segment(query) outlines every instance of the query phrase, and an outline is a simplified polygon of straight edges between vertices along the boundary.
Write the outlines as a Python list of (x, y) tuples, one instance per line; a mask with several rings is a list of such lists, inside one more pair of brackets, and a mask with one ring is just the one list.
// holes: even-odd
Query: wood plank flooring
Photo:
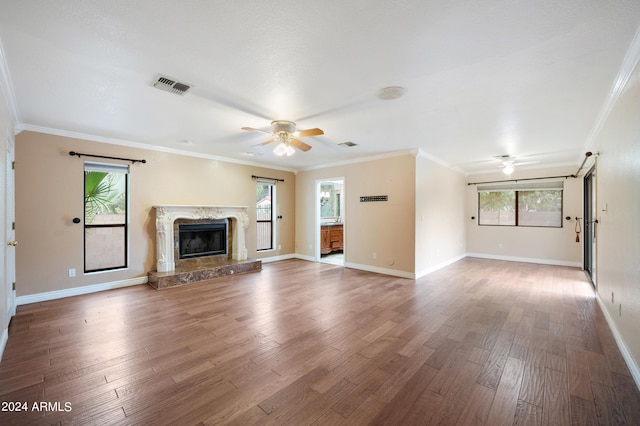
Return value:
[(26, 403), (27, 412), (0, 411), (1, 425), (97, 424), (102, 425), (284, 425), (361, 425), (499, 425), (640, 424), (640, 396), (582, 271), (572, 268), (467, 258), (416, 281), (299, 260), (265, 264), (262, 272), (236, 276), (160, 291), (143, 285), (94, 294), (22, 306), (10, 326), (10, 336), (0, 368), (0, 400), (6, 410), (10, 403)]

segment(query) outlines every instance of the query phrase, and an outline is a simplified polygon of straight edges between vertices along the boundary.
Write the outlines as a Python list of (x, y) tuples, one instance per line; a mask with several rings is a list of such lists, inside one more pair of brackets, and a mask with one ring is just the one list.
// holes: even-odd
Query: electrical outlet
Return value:
[(76, 275), (76, 269), (73, 268), (68, 270), (68, 276), (71, 277), (75, 277)]
[(375, 259), (377, 259), (377, 253), (375, 252), (372, 253), (372, 258)]
[(498, 248), (501, 249), (503, 248), (503, 244), (502, 243), (498, 243)]
[(616, 303), (613, 301), (615, 300), (614, 297), (614, 293), (612, 290), (611, 295), (611, 302), (612, 304)]
[(619, 304), (619, 316), (622, 316), (622, 306), (623, 305)]
[(278, 245), (278, 250), (281, 250), (281, 245)]

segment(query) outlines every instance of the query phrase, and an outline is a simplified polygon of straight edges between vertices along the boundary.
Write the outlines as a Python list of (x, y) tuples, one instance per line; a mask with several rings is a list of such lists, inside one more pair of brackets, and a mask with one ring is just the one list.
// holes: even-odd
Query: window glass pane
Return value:
[(493, 191), (491, 192), (479, 192), (479, 225), (516, 225), (515, 212), (515, 191)]
[(116, 227), (109, 227), (89, 228), (85, 229), (85, 271), (93, 271), (126, 267), (126, 257), (125, 226), (118, 226)]
[(85, 171), (85, 224), (89, 225), (104, 224), (122, 224), (126, 223), (126, 174), (121, 173), (90, 171)]
[(256, 211), (257, 219), (256, 223), (257, 227), (257, 250), (269, 250), (273, 248), (273, 241), (272, 234), (273, 227), (272, 216), (273, 218), (272, 205), (273, 185), (268, 183), (258, 183), (256, 193)]
[(562, 227), (562, 191), (558, 190), (535, 190), (533, 191), (518, 191), (518, 226)]

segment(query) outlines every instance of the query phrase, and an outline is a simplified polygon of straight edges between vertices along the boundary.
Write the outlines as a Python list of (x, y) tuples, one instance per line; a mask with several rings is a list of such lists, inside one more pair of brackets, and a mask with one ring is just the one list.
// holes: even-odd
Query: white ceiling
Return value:
[[(18, 128), (108, 138), (297, 170), (397, 151), (420, 149), (468, 173), (497, 169), (496, 155), (509, 154), (536, 165), (579, 164), (640, 24), (640, 0), (496, 0), (482, 1), (422, 0), (282, 1), (69, 0), (60, 1), (0, 0), (0, 37), (9, 77), (4, 79), (13, 89)], [(268, 139), (268, 135), (240, 130), (243, 125), (268, 130), (273, 119), (295, 120), (299, 129), (320, 127), (326, 135), (304, 138), (314, 149), (283, 158), (274, 155), (270, 146), (252, 150), (260, 155), (247, 156), (252, 146)], [(182, 97), (155, 89), (150, 85), (157, 72), (193, 85), (191, 91)], [(394, 84), (406, 88), (405, 96), (395, 100), (379, 100), (377, 90)], [(347, 149), (336, 144), (352, 140), (359, 145)]]

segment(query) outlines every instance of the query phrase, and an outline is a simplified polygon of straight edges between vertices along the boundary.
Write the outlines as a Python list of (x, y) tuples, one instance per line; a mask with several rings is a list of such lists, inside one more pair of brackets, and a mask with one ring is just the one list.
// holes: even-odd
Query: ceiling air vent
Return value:
[(192, 86), (188, 84), (179, 82), (174, 79), (159, 74), (154, 78), (153, 86), (161, 90), (169, 92), (180, 95), (184, 95)]

